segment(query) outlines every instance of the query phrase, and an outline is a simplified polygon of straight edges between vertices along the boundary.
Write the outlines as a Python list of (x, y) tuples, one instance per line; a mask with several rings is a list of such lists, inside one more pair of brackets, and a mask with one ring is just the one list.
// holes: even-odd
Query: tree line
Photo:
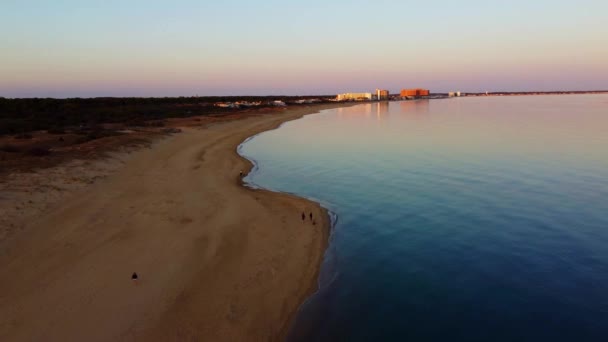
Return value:
[(218, 102), (226, 102), (247, 101), (251, 102), (260, 101), (268, 107), (272, 101), (278, 100), (290, 103), (303, 99), (322, 98), (328, 98), (328, 96), (305, 96), (301, 97), (287, 96), (219, 96), (217, 97), (176, 97), (154, 98), (70, 98), (66, 99), (42, 98), (9, 99), (0, 97), (0, 134), (17, 134), (39, 130), (61, 129), (71, 127), (96, 125), (106, 123), (122, 123), (137, 122), (177, 117), (183, 117), (227, 113), (236, 111), (235, 109), (215, 107), (212, 105)]

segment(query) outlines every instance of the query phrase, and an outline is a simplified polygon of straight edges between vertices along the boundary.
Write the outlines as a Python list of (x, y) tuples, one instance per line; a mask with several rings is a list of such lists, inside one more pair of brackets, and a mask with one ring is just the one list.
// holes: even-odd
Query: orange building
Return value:
[(428, 96), (430, 95), (430, 91), (426, 89), (402, 89), (400, 95), (402, 97), (415, 97)]

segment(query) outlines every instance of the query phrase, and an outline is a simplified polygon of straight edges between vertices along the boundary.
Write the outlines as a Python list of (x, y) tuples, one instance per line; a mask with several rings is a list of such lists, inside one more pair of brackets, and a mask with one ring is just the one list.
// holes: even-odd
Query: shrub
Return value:
[(76, 141), (76, 143), (80, 144), (95, 140), (100, 138), (103, 137), (99, 132), (93, 131), (94, 132), (89, 132), (85, 135), (81, 137), (79, 137)]
[(164, 127), (165, 125), (166, 124), (162, 121), (152, 121), (148, 123), (148, 126), (153, 127)]
[(31, 139), (34, 137), (31, 134), (27, 133), (20, 133), (15, 136), (16, 139)]
[(146, 126), (146, 122), (142, 119), (140, 118), (136, 118), (138, 119), (133, 119), (128, 121), (126, 124), (126, 126), (131, 127), (142, 127)]
[(47, 133), (52, 134), (65, 134), (65, 130), (61, 128), (55, 127), (48, 130), (47, 129)]
[(9, 144), (6, 144), (1, 147), (0, 148), (1, 151), (5, 152), (14, 153), (19, 152), (19, 148), (13, 145)]
[(32, 147), (28, 152), (29, 155), (38, 157), (45, 156), (49, 155), (51, 152), (49, 148), (45, 147)]

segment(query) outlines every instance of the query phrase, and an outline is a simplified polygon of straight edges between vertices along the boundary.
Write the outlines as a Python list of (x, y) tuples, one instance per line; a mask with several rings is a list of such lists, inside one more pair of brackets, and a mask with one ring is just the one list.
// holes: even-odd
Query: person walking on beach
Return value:
[(302, 216), (301, 214), (302, 220), (304, 223), (306, 216), (304, 212), (302, 212)]
[(242, 178), (243, 176), (243, 172), (241, 169), (239, 176)]
[(310, 212), (310, 219), (312, 222), (313, 218), (313, 214), (314, 213)]
[(131, 278), (135, 285), (139, 284), (138, 283), (138, 274), (135, 272), (133, 273)]

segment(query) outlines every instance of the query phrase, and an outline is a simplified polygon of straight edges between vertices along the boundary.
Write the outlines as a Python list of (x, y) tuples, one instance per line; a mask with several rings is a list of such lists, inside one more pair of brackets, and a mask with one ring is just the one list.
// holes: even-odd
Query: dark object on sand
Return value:
[(310, 216), (311, 222), (313, 219), (313, 215), (311, 211)]
[(137, 282), (138, 278), (138, 275), (135, 271), (132, 275), (131, 279), (135, 282)]
[(302, 221), (305, 221), (306, 216), (304, 212), (302, 214)]

